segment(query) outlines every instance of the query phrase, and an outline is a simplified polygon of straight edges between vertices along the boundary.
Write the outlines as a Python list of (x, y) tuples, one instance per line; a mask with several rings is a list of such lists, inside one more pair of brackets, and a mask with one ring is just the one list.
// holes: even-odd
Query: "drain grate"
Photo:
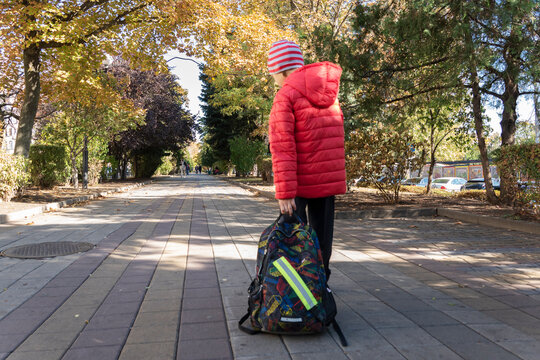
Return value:
[(17, 246), (0, 251), (0, 256), (27, 259), (40, 259), (68, 255), (76, 253), (89, 251), (94, 248), (94, 244), (83, 242), (77, 242), (64, 241), (60, 242), (47, 242)]

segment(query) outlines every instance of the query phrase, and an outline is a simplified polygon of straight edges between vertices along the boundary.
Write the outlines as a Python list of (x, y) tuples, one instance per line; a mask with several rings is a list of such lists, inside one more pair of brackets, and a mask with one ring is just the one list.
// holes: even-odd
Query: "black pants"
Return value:
[[(334, 206), (335, 196), (328, 196), (330, 197), (318, 198), (309, 198), (296, 197), (295, 202), (298, 215), (314, 229), (318, 237), (322, 253), (323, 261), (327, 277), (329, 280), (330, 274), (329, 263), (332, 251), (334, 219)], [(307, 208), (307, 217), (306, 214), (306, 206)]]

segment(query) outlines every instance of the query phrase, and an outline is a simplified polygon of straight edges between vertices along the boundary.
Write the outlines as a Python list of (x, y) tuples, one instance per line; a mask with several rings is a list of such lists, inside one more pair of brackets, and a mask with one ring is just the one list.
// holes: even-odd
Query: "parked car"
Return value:
[(468, 181), (464, 179), (457, 177), (442, 177), (444, 178), (439, 178), (432, 181), (431, 188), (444, 190), (453, 192), (460, 191), (462, 186)]
[[(484, 178), (474, 178), (476, 179), (471, 179), (464, 184), (461, 189), (462, 191), (465, 190), (485, 190), (485, 182)], [(492, 183), (494, 190), (500, 190), (500, 179), (496, 178), (492, 178)]]
[(426, 177), (414, 177), (404, 180), (402, 183), (402, 185), (407, 186), (414, 186), (425, 187), (427, 186), (428, 178)]

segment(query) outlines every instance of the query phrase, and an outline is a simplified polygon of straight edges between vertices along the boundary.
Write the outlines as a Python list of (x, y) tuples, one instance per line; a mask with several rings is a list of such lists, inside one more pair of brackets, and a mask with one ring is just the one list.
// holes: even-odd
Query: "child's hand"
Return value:
[(294, 198), (290, 199), (282, 199), (278, 200), (281, 213), (284, 214), (289, 214), (291, 217), (293, 213), (293, 210), (296, 210), (296, 206), (295, 203)]

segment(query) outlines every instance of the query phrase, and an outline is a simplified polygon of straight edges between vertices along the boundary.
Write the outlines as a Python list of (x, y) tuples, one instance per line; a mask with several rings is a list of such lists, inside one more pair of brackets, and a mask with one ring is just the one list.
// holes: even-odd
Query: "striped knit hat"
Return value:
[(269, 51), (268, 60), (268, 67), (270, 74), (276, 74), (284, 71), (301, 67), (304, 65), (304, 61), (302, 53), (299, 47), (296, 43), (286, 40), (282, 40), (277, 42), (273, 43)]

